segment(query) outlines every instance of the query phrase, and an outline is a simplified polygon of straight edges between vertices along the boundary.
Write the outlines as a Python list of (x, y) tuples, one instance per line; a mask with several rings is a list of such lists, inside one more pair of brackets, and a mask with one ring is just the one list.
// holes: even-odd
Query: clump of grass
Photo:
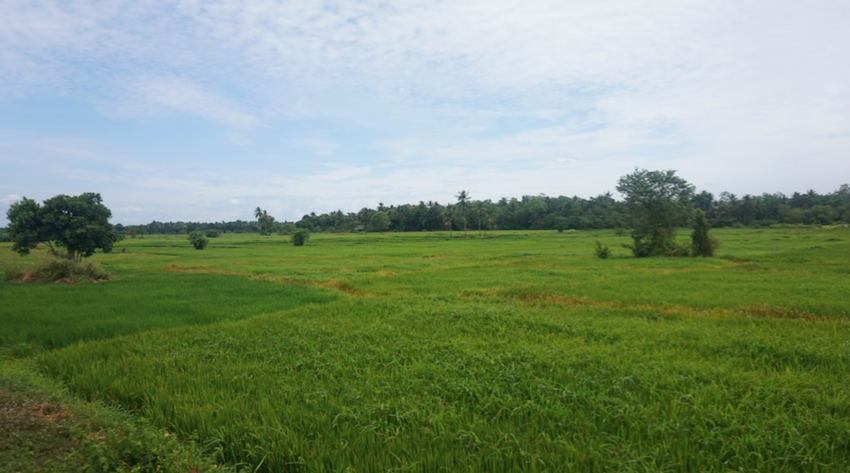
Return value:
[(595, 246), (595, 254), (598, 258), (602, 259), (606, 259), (611, 256), (612, 250), (606, 245), (602, 245), (600, 241), (596, 241)]
[(29, 268), (10, 268), (6, 273), (6, 280), (15, 280), (23, 282), (43, 283), (60, 282), (69, 283), (94, 282), (111, 280), (115, 277), (98, 264), (88, 261), (78, 262), (68, 259), (51, 259), (40, 262)]

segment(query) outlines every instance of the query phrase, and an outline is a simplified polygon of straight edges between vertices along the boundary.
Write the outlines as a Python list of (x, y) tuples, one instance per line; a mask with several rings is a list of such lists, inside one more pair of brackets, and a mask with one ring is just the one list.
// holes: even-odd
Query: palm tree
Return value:
[(466, 230), (466, 207), (470, 197), (466, 190), (461, 190), (456, 196), (459, 205), (461, 210), (461, 216), (463, 223), (464, 235), (465, 239), (467, 235)]
[(272, 231), (272, 226), (275, 219), (267, 213), (268, 212), (259, 208), (261, 207), (257, 207), (254, 212), (255, 217), (258, 219), (258, 230), (261, 235), (270, 235)]

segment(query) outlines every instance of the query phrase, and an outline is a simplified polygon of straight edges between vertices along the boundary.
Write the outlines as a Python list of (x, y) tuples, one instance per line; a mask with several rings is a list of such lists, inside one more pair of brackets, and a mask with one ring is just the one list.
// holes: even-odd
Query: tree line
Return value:
[[(357, 212), (344, 212), (340, 210), (322, 214), (309, 213), (296, 222), (276, 221), (266, 211), (256, 208), (255, 213), (256, 220), (239, 220), (228, 222), (153, 222), (142, 225), (115, 225), (116, 231), (130, 237), (147, 234), (187, 234), (192, 232), (213, 230), (223, 233), (290, 233), (301, 227), (313, 232), (341, 233), (361, 231), (409, 232), (414, 231), (460, 231), (481, 232), (495, 230), (558, 230), (617, 229), (629, 227), (630, 209), (625, 200), (616, 200), (610, 192), (589, 198), (539, 195), (510, 198), (475, 200), (467, 191), (460, 191), (455, 202), (421, 201), (417, 204), (385, 205), (381, 203), (375, 208), (364, 207)], [(844, 184), (834, 192), (823, 194), (812, 191), (787, 195), (780, 193), (738, 196), (724, 191), (716, 196), (706, 190), (689, 196), (691, 206), (704, 212), (712, 228), (740, 226), (768, 227), (774, 225), (826, 225), (850, 223), (850, 185)], [(689, 226), (688, 216), (684, 215), (675, 224), (681, 227)]]

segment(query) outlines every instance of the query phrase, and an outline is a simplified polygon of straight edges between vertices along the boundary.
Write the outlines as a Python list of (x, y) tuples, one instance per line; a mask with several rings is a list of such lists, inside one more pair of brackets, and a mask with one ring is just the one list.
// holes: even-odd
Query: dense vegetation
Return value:
[[(493, 232), (448, 240), (448, 233), (313, 235), (306, 246), (295, 247), (284, 237), (223, 235), (198, 252), (182, 236), (127, 239), (127, 253), (95, 254), (94, 259), (119, 277), (108, 284), (34, 285), (3, 281), (0, 317), (5, 322), (0, 343), (8, 356), (31, 360), (82, 398), (116, 404), (183, 438), (192, 438), (219, 462), (258, 471), (847, 471), (850, 466), (849, 349), (850, 331), (850, 234), (846, 228), (715, 229), (723, 244), (717, 258), (634, 258), (620, 247), (631, 239), (611, 232)], [(594, 243), (616, 248), (607, 260), (594, 257)]]
[[(291, 232), (296, 228), (306, 228), (315, 233), (324, 232), (346, 233), (360, 230), (389, 231), (394, 232), (455, 230), (462, 229), (464, 222), (470, 231), (554, 229), (558, 230), (617, 229), (627, 226), (628, 208), (624, 201), (615, 200), (611, 192), (587, 199), (575, 197), (524, 196), (520, 198), (502, 198), (496, 201), (486, 200), (469, 200), (462, 218), (457, 214), (457, 203), (442, 204), (434, 201), (360, 209), (357, 213), (338, 211), (322, 214), (310, 213), (296, 222), (277, 222), (265, 213), (262, 223), (264, 232)], [(706, 191), (693, 194), (691, 204), (705, 213), (714, 228), (737, 226), (768, 227), (772, 225), (827, 225), (850, 222), (850, 186), (845, 184), (832, 193), (821, 194), (811, 191), (786, 196), (782, 193), (738, 196), (722, 192), (718, 197)], [(224, 233), (260, 233), (260, 219), (252, 221), (215, 222), (211, 223), (189, 222), (154, 222), (144, 225), (116, 225), (117, 230), (129, 236), (148, 234), (186, 234), (196, 230), (214, 229)], [(386, 226), (374, 227), (372, 217), (379, 212), (386, 216)], [(681, 226), (687, 226), (687, 216), (676, 223)]]

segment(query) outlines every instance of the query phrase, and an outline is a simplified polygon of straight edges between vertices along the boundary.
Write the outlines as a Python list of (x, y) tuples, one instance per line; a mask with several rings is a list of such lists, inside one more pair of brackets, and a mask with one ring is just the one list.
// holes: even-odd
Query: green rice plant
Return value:
[(591, 244), (617, 245), (626, 239), (611, 232), (492, 232), (488, 238), (446, 239), (443, 232), (412, 234), (315, 234), (309, 246), (294, 248), (284, 236), (222, 235), (214, 249), (196, 253), (177, 237), (152, 236), (127, 242), (127, 252), (94, 257), (119, 279), (102, 285), (2, 285), (0, 345), (37, 361), (40, 370), (61, 381), (78, 396), (115, 405), (185, 438), (194, 438), (218, 463), (255, 471), (845, 471), (850, 468), (848, 374), (850, 283), (845, 277), (850, 245), (846, 229), (714, 229), (724, 244), (725, 258), (617, 258), (602, 262), (585, 251)]
[(318, 309), (310, 307), (236, 322), (137, 335), (126, 339), (81, 345), (40, 356), (42, 366), (84, 397), (92, 396), (119, 404), (180, 433), (197, 433), (200, 442), (214, 448), (222, 462), (250, 465), (260, 471), (328, 471), (392, 469), (486, 471), (614, 470), (629, 468), (716, 471), (739, 469), (795, 471), (810, 457), (838, 471), (850, 464), (850, 451), (842, 450), (842, 432), (850, 426), (850, 412), (844, 404), (848, 375), (842, 359), (834, 355), (846, 347), (848, 329), (825, 323), (729, 316), (715, 319), (664, 314), (647, 318), (644, 309), (613, 310), (602, 307), (549, 306), (485, 301), (464, 304), (345, 299)]

